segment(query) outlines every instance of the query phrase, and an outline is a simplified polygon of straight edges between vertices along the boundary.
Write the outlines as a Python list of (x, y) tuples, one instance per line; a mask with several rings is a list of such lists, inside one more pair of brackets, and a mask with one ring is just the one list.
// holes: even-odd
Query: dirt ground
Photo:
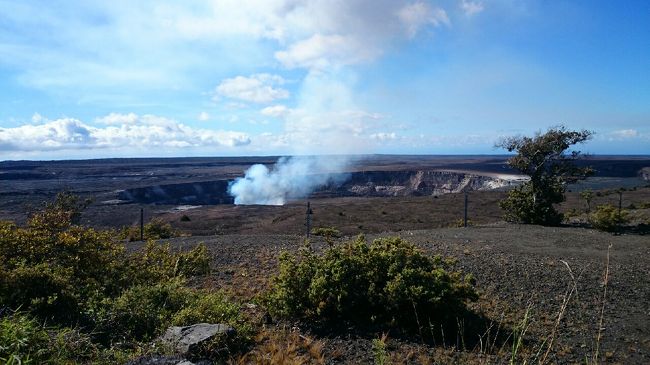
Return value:
[[(458, 258), (457, 268), (474, 276), (482, 298), (471, 306), (473, 311), (487, 320), (504, 338), (512, 334), (514, 326), (522, 322), (527, 312), (529, 326), (520, 354), (525, 358), (542, 357), (553, 340), (546, 363), (583, 363), (597, 352), (604, 363), (637, 364), (650, 364), (650, 237), (637, 235), (614, 235), (583, 228), (556, 228), (498, 223), (466, 228), (448, 228), (391, 232), (366, 236), (370, 239), (386, 235), (398, 235), (416, 244), (428, 253)], [(176, 238), (169, 241), (174, 247), (186, 249), (204, 241), (214, 257), (214, 272), (202, 285), (223, 289), (239, 300), (248, 302), (267, 289), (271, 278), (276, 272), (278, 254), (284, 250), (294, 251), (304, 244), (303, 236), (274, 234), (258, 235), (233, 234), (216, 236)], [(436, 346), (426, 345), (416, 339), (389, 335), (388, 350), (395, 363), (425, 363), (424, 358), (431, 363), (508, 363), (511, 343), (486, 339), (485, 334), (468, 331), (457, 334), (457, 341)], [(314, 330), (306, 323), (279, 323), (275, 326), (287, 326), (324, 342), (324, 353), (327, 363), (373, 363), (372, 340), (382, 334), (329, 333)], [(313, 247), (322, 248), (325, 243), (314, 238)], [(601, 339), (598, 351), (595, 346), (600, 332)], [(608, 281), (603, 280), (608, 269)], [(600, 320), (603, 307), (602, 326)]]

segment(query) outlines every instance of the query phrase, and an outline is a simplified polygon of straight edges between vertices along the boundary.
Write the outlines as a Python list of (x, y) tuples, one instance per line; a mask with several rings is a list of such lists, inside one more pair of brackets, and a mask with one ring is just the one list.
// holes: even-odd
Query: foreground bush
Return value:
[[(66, 209), (78, 207), (71, 195), (66, 195), (32, 217), (25, 228), (9, 222), (0, 222), (0, 355), (1, 363), (68, 363), (104, 361), (122, 363), (125, 358), (123, 350), (115, 350), (114, 345), (136, 352), (172, 324), (187, 324), (191, 321), (203, 322), (218, 321), (235, 327), (239, 334), (224, 345), (233, 346), (246, 342), (251, 330), (239, 316), (239, 307), (220, 294), (186, 287), (187, 278), (207, 274), (210, 268), (210, 256), (205, 245), (200, 245), (187, 252), (173, 252), (169, 245), (161, 245), (149, 240), (141, 250), (129, 254), (112, 232), (103, 232), (75, 225), (72, 220), (79, 215)], [(87, 354), (81, 349), (74, 350), (77, 345), (93, 351)], [(23, 315), (6, 315), (18, 309)]]
[(614, 232), (620, 229), (625, 224), (629, 223), (629, 219), (627, 211), (623, 210), (620, 211), (612, 205), (602, 205), (597, 207), (596, 211), (589, 216), (589, 221), (593, 227), (599, 230), (610, 232)]
[(284, 252), (280, 259), (280, 273), (273, 281), (273, 288), (268, 298), (270, 309), (276, 314), (329, 321), (343, 320), (359, 324), (395, 325), (404, 328), (414, 328), (431, 323), (441, 323), (448, 319), (453, 320), (464, 311), (466, 301), (478, 299), (470, 277), (448, 271), (448, 266), (440, 257), (430, 258), (410, 243), (399, 238), (378, 239), (369, 244), (361, 235), (355, 241), (328, 249), (323, 255), (318, 256), (305, 248), (296, 257)]

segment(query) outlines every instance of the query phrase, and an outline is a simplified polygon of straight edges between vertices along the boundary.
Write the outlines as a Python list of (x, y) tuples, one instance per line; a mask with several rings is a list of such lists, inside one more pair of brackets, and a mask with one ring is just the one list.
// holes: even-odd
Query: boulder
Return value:
[(234, 334), (235, 330), (230, 326), (223, 324), (216, 324), (200, 323), (194, 325), (181, 327), (175, 326), (168, 328), (166, 332), (160, 337), (160, 341), (164, 344), (168, 345), (178, 353), (182, 355), (192, 354), (196, 348), (205, 342), (220, 336), (230, 336)]

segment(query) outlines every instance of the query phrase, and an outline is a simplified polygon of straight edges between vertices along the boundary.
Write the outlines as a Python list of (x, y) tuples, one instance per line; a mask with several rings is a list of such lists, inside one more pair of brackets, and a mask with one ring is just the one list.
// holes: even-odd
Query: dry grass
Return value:
[(252, 350), (236, 359), (233, 359), (228, 363), (240, 365), (248, 364), (275, 365), (325, 364), (325, 357), (323, 354), (324, 343), (300, 334), (297, 330), (283, 329), (266, 329), (261, 331), (256, 338), (256, 345)]

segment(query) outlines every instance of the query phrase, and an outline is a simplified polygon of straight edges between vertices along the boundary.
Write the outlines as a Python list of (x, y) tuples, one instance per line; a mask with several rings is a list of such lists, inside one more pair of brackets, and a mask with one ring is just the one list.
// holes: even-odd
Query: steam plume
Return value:
[[(312, 192), (320, 186), (330, 183), (341, 183), (348, 177), (343, 173), (352, 161), (349, 155), (364, 151), (364, 143), (365, 126), (368, 121), (377, 119), (376, 115), (359, 109), (353, 101), (353, 95), (345, 71), (311, 73), (303, 80), (296, 108), (287, 110), (284, 120), (286, 140), (298, 156), (282, 158), (270, 169), (263, 165), (255, 165), (249, 168), (243, 178), (236, 179), (230, 187), (229, 192), (235, 199), (235, 204), (283, 205), (289, 200), (307, 197)], [(315, 154), (332, 154), (333, 152), (341, 154), (336, 156)]]
[(347, 163), (349, 159), (345, 157), (333, 156), (296, 156), (298, 157), (280, 158), (271, 170), (264, 165), (258, 164), (251, 166), (246, 172), (244, 177), (236, 179), (229, 188), (229, 193), (235, 197), (235, 204), (242, 205), (258, 204), (263, 205), (283, 205), (289, 200), (303, 198), (307, 196), (318, 187), (332, 183), (341, 183), (347, 178), (346, 174), (332, 174), (340, 171)]

